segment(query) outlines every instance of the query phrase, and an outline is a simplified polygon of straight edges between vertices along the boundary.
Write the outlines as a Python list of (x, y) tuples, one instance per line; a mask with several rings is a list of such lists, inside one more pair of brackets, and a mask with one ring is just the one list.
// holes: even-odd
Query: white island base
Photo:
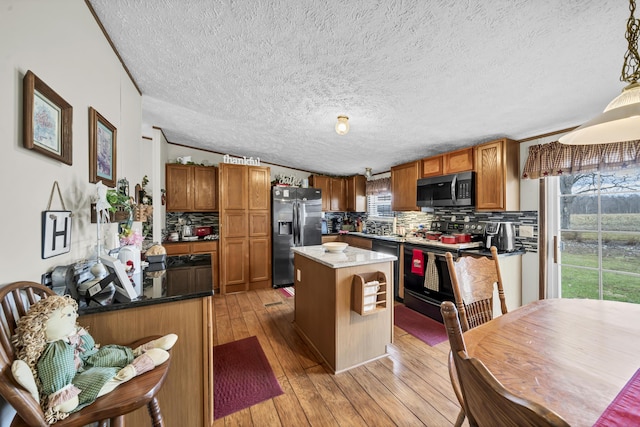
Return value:
[[(342, 253), (336, 254), (325, 252), (322, 246), (294, 247), (295, 281), (295, 312), (294, 325), (302, 338), (316, 351), (333, 373), (339, 373), (387, 355), (387, 345), (392, 342), (393, 332), (393, 262), (396, 257), (378, 252), (349, 247)], [(356, 295), (363, 287), (357, 285), (378, 278), (386, 278), (388, 283), (382, 283), (377, 294)], [(367, 303), (374, 299), (373, 305), (362, 307), (362, 302)]]

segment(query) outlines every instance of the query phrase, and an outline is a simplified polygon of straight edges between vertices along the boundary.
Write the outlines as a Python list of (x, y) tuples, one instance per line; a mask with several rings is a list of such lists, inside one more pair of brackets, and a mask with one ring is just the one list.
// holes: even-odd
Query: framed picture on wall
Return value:
[(72, 106), (29, 70), (23, 78), (23, 114), (24, 138), (23, 143), (24, 147), (72, 166)]
[(92, 184), (101, 181), (108, 187), (112, 188), (116, 187), (116, 142), (117, 130), (114, 126), (92, 107), (89, 108), (89, 179)]

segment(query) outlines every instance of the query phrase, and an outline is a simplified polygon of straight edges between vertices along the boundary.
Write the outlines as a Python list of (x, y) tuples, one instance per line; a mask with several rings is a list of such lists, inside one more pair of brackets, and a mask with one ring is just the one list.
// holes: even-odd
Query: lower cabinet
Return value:
[[(167, 378), (157, 397), (166, 426), (209, 426), (213, 424), (213, 329), (212, 325), (213, 313), (212, 296), (158, 304), (79, 316), (78, 323), (88, 328), (98, 344), (126, 344), (146, 336), (161, 335), (172, 333), (178, 334), (178, 340), (171, 352), (171, 364)], [(125, 416), (125, 424), (131, 426), (140, 426), (151, 425), (147, 409), (143, 407), (132, 413)]]
[[(219, 289), (219, 270), (218, 247), (218, 242), (213, 240), (208, 241), (189, 242), (165, 243), (164, 246), (168, 256), (181, 255), (204, 254), (210, 253), (211, 257), (211, 268), (202, 267), (198, 269), (198, 280), (210, 280), (213, 290)], [(167, 274), (176, 277), (181, 274), (186, 275), (185, 271), (180, 272), (180, 268), (175, 268), (167, 271)], [(179, 281), (170, 280), (171, 285), (170, 294), (180, 294), (183, 289), (173, 289), (173, 284)]]

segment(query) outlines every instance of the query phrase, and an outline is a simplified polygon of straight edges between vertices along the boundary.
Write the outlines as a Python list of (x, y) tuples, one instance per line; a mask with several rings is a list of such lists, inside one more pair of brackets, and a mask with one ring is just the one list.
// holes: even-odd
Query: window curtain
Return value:
[(536, 179), (551, 176), (568, 175), (593, 171), (600, 171), (622, 169), (629, 167), (637, 167), (640, 163), (640, 141), (631, 141), (616, 143), (588, 145), (567, 145), (556, 142), (531, 146), (523, 171), (522, 179)]
[(383, 178), (367, 181), (366, 186), (366, 196), (372, 196), (390, 192), (391, 185), (390, 178), (386, 177), (387, 178)]

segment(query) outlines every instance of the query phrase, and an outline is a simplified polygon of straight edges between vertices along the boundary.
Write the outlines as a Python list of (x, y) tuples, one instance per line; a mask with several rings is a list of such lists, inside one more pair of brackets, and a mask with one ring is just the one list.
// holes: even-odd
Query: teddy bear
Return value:
[(39, 301), (32, 305), (27, 313), (17, 323), (16, 331), (12, 339), (16, 358), (12, 366), (13, 377), (41, 404), (47, 423), (52, 424), (83, 408), (132, 378), (150, 370), (167, 361), (169, 357), (168, 351), (175, 343), (178, 335), (168, 334), (134, 349), (114, 344), (99, 346), (87, 330), (77, 324), (77, 302), (70, 297), (54, 295)]

